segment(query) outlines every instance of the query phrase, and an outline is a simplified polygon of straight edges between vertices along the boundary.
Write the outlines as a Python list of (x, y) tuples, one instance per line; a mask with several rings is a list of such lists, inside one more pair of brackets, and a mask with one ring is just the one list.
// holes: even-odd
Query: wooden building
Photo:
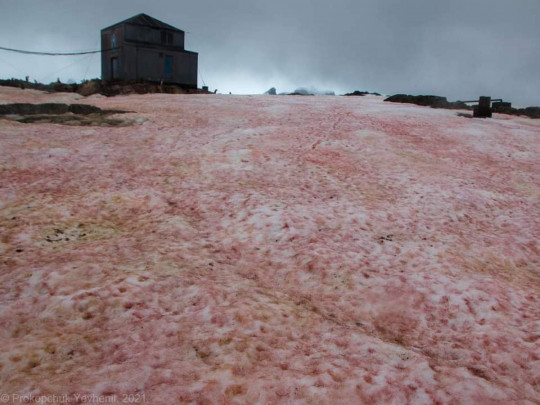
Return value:
[(140, 14), (101, 30), (102, 66), (102, 79), (106, 81), (120, 81), (133, 82), (137, 81), (158, 82), (178, 84), (190, 88), (197, 88), (198, 53), (185, 50), (184, 45), (185, 32), (145, 14)]

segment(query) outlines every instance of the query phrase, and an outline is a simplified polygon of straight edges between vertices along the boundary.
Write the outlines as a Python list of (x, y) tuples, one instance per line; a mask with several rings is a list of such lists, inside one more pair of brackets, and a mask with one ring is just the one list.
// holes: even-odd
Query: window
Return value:
[(111, 38), (111, 48), (116, 48), (117, 44), (116, 40), (116, 36), (114, 33)]
[(161, 43), (164, 44), (173, 44), (173, 34), (169, 32), (162, 31), (161, 34)]

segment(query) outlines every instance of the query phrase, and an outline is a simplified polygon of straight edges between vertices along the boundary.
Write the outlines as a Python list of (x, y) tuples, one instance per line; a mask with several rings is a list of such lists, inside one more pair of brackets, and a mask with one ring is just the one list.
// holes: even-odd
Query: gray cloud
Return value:
[[(95, 1), (51, 0), (47, 1), (3, 0), (0, 4), (0, 45), (25, 49), (49, 51), (92, 50), (99, 46), (99, 29), (138, 13), (144, 12), (187, 31), (186, 48), (199, 52), (200, 71), (207, 85), (222, 92), (261, 93), (274, 85), (280, 91), (290, 91), (303, 86), (330, 89), (340, 93), (357, 89), (393, 93), (428, 93), (445, 95), (452, 99), (474, 98), (482, 94), (505, 98), (522, 105), (540, 105), (540, 26), (537, 22), (540, 15), (540, 2), (536, 0), (520, 0), (513, 2), (498, 0), (453, 1), (449, 2), (426, 0), (337, 0), (333, 1), (307, 0), (242, 1), (236, 0), (162, 1), (154, 3), (139, 0)], [(0, 76), (23, 77), (27, 74), (39, 80), (78, 79), (100, 76), (99, 56), (90, 57), (54, 58), (22, 56), (0, 52)]]

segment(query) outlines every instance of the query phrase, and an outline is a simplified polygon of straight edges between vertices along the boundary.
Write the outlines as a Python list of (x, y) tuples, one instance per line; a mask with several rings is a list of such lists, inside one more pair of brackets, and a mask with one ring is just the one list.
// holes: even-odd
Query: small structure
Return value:
[(478, 104), (474, 106), (473, 113), (473, 117), (482, 118), (491, 118), (493, 111), (498, 112), (504, 112), (512, 109), (510, 102), (504, 102), (503, 99), (491, 99), (491, 97), (482, 96), (477, 100), (465, 101), (461, 103), (472, 103), (477, 102)]
[(198, 53), (185, 50), (184, 45), (184, 31), (167, 24), (145, 14), (140, 14), (101, 30), (102, 66), (102, 79), (106, 81), (125, 81), (129, 82), (142, 81), (177, 84), (189, 88), (197, 88), (198, 58)]
[(491, 118), (492, 116), (491, 103), (491, 97), (482, 96), (480, 97), (479, 98), (478, 105), (474, 108), (473, 113), (473, 117), (482, 118)]

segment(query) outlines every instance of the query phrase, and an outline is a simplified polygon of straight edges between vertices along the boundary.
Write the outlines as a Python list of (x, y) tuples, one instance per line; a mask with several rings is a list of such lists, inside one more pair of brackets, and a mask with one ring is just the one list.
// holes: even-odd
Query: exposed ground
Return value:
[(0, 86), (4, 86), (14, 88), (37, 90), (50, 93), (62, 92), (67, 93), (74, 93), (84, 96), (88, 96), (98, 94), (109, 96), (136, 94), (158, 93), (179, 94), (208, 94), (208, 90), (200, 89), (191, 89), (172, 84), (146, 83), (127, 82), (117, 83), (105, 83), (98, 79), (94, 79), (78, 83), (67, 83), (54, 82), (46, 84), (34, 82), (27, 82), (23, 80), (16, 79), (0, 80)]
[(12, 120), (22, 123), (54, 123), (63, 125), (82, 126), (127, 126), (137, 122), (132, 120), (124, 120), (117, 118), (109, 118), (113, 115), (118, 115), (126, 112), (119, 110), (103, 110), (92, 105), (81, 104), (77, 103), (73, 104), (55, 103), (12, 103), (8, 104), (0, 104), (0, 118)]
[[(0, 118), (0, 393), (117, 395), (143, 393), (148, 404), (200, 403), (367, 404), (535, 404), (540, 396), (540, 120), (494, 114), (494, 119), (480, 120), (458, 117), (454, 111), (386, 103), (379, 97), (318, 97), (157, 95), (91, 96), (83, 101), (101, 108), (134, 111), (121, 116), (134, 122), (126, 127), (73, 127), (47, 123), (21, 123)], [(80, 96), (0, 87), (0, 103), (27, 102), (78, 103)]]

